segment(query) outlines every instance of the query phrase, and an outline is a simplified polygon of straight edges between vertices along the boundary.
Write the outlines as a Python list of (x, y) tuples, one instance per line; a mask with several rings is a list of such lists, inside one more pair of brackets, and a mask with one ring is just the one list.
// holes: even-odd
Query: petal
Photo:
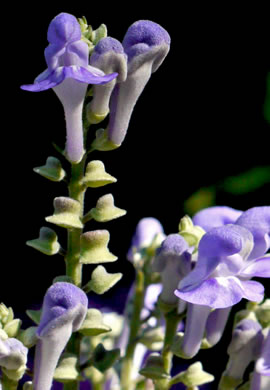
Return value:
[[(46, 71), (36, 78), (35, 83), (30, 85), (25, 85), (21, 86), (21, 89), (30, 91), (35, 92), (43, 91), (52, 88), (61, 83), (64, 79), (68, 78), (72, 78), (80, 82), (88, 84), (103, 84), (108, 82), (117, 77), (117, 73), (114, 73), (106, 75), (98, 69), (88, 66), (87, 69), (82, 67), (74, 66), (69, 66), (67, 67), (60, 67), (50, 73), (47, 73), (47, 77), (45, 79), (44, 76)], [(42, 79), (40, 79), (42, 74)]]
[(178, 297), (190, 303), (209, 306), (216, 309), (229, 307), (234, 305), (240, 301), (243, 298), (253, 301), (261, 301), (263, 298), (263, 294), (264, 290), (263, 286), (259, 283), (251, 281), (244, 282), (233, 276), (227, 278), (223, 277), (211, 278), (204, 281), (199, 285), (192, 289), (186, 290), (177, 289), (175, 293)]
[(202, 210), (195, 214), (192, 218), (194, 225), (198, 225), (208, 232), (212, 228), (234, 223), (238, 219), (242, 213), (242, 211), (238, 210), (225, 206), (213, 206), (215, 207), (210, 207)]
[(270, 257), (263, 257), (258, 259), (257, 259), (253, 262), (252, 262), (245, 268), (241, 270), (240, 276), (243, 277), (259, 277), (270, 278)]
[(266, 206), (262, 207), (255, 207), (250, 209), (245, 212), (237, 219), (236, 224), (244, 227), (249, 230), (252, 234), (254, 239), (254, 247), (250, 255), (250, 259), (254, 259), (262, 256), (266, 253), (270, 246), (270, 206)]

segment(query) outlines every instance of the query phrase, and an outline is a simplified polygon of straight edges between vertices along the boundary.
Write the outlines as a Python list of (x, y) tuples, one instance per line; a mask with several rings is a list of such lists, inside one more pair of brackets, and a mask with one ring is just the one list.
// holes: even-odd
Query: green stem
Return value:
[[(75, 284), (80, 287), (82, 279), (82, 265), (79, 261), (80, 257), (80, 237), (82, 233), (83, 229), (69, 229), (68, 232), (68, 238), (67, 253), (65, 258), (66, 264), (66, 275), (71, 277)], [(82, 181), (84, 174), (86, 160), (86, 156), (85, 154), (82, 160), (79, 164), (72, 164), (71, 174), (71, 178), (68, 189), (69, 189), (69, 197), (79, 202), (81, 207), (80, 210), (80, 218), (84, 217), (83, 216), (84, 210), (84, 198), (86, 187), (82, 185)]]
[[(181, 318), (177, 314), (176, 310), (174, 310), (165, 314), (165, 318), (166, 326), (164, 342), (162, 353), (164, 368), (167, 374), (170, 375), (172, 364), (173, 353), (171, 351), (171, 346), (173, 342), (173, 339), (177, 331), (178, 324)], [(162, 390), (166, 390), (170, 388), (170, 379), (163, 379), (155, 382), (156, 389)]]
[(5, 390), (17, 390), (18, 386), (18, 382), (16, 381), (14, 381), (10, 379), (4, 374), (3, 375), (2, 379), (1, 377), (2, 389)]
[(121, 371), (121, 390), (132, 390), (131, 376), (133, 363), (133, 358), (136, 345), (136, 338), (140, 329), (141, 322), (140, 319), (141, 311), (144, 303), (145, 289), (145, 279), (143, 271), (139, 270), (137, 272), (135, 284), (135, 289), (134, 304), (132, 316), (130, 322), (130, 332), (126, 352), (125, 356), (123, 360)]

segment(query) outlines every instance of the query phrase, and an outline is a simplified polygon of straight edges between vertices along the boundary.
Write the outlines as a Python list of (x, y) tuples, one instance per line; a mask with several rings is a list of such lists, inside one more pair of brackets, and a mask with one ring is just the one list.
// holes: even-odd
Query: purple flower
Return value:
[(263, 340), (262, 329), (259, 323), (253, 320), (249, 319), (244, 319), (238, 323), (233, 332), (232, 339), (230, 343), (227, 351), (229, 355), (229, 360), (225, 372), (223, 373), (221, 382), (225, 385), (226, 381), (235, 381), (235, 386), (243, 381), (244, 375), (247, 368), (252, 361), (255, 361), (259, 354)]
[(28, 349), (18, 340), (14, 338), (9, 338), (5, 340), (0, 340), (0, 367), (3, 367), (9, 370), (17, 370), (21, 367), (26, 365), (27, 359)]
[(150, 246), (157, 235), (160, 235), (161, 239), (165, 238), (164, 232), (163, 228), (161, 224), (156, 218), (150, 217), (142, 218), (137, 225), (134, 236), (132, 238), (131, 245), (128, 251), (127, 257), (129, 261), (134, 261), (137, 253), (139, 253), (141, 249), (146, 248)]
[(165, 29), (159, 25), (151, 21), (145, 20), (140, 20), (130, 26), (123, 40), (123, 44), (124, 50), (128, 57), (128, 73), (126, 81), (122, 83), (116, 84), (111, 97), (110, 104), (110, 118), (108, 128), (108, 137), (111, 142), (117, 146), (120, 146), (124, 139), (127, 131), (131, 115), (134, 107), (145, 86), (150, 78), (151, 74), (157, 70), (165, 58), (168, 53), (170, 45), (170, 39), (169, 35)]
[(174, 292), (180, 282), (191, 270), (191, 254), (188, 252), (189, 246), (183, 237), (178, 234), (170, 234), (162, 243), (160, 248), (157, 249), (152, 267), (154, 272), (159, 272), (161, 275), (162, 285), (161, 300), (167, 304), (177, 304), (177, 298)]
[(57, 95), (63, 105), (66, 121), (67, 138), (66, 143), (66, 157), (73, 163), (78, 163), (81, 159), (84, 153), (82, 115), (83, 104), (88, 84), (103, 84), (109, 82), (117, 76), (116, 73), (105, 75), (103, 71), (89, 65), (89, 50), (87, 44), (81, 40), (81, 31), (80, 26), (76, 18), (72, 15), (65, 13), (60, 13), (50, 23), (47, 36), (49, 44), (45, 50), (45, 57), (48, 68), (35, 79), (34, 84), (21, 86), (22, 89), (35, 92), (43, 91), (52, 88)]
[(270, 376), (270, 328), (268, 328), (267, 335), (263, 346), (261, 355), (257, 361), (256, 364), (256, 372), (257, 372), (261, 375), (266, 376)]
[[(201, 329), (197, 332), (191, 344), (197, 344), (192, 353), (197, 353), (201, 341), (199, 337), (203, 336), (205, 326), (216, 341), (219, 337), (216, 332), (224, 327), (229, 313), (229, 308), (244, 298), (253, 301), (259, 302), (263, 299), (264, 287), (258, 282), (248, 280), (254, 277), (270, 277), (270, 256), (264, 256), (270, 245), (269, 235), (270, 231), (270, 206), (252, 208), (241, 214), (234, 224), (228, 224), (210, 229), (201, 239), (198, 250), (198, 260), (193, 270), (180, 282), (175, 294), (180, 298), (194, 305), (188, 312), (187, 324), (192, 323), (202, 314), (200, 323)], [(227, 312), (216, 313), (216, 321), (220, 320), (219, 328), (207, 322), (211, 309), (226, 309)], [(185, 333), (183, 345), (189, 344), (189, 337), (193, 337), (193, 331)], [(218, 317), (223, 315), (224, 321)], [(192, 315), (194, 319), (189, 318)]]
[(36, 348), (34, 370), (34, 378), (33, 382), (35, 390), (50, 390), (54, 372), (58, 361), (72, 333), (79, 329), (86, 315), (88, 304), (88, 300), (86, 295), (81, 289), (70, 283), (62, 282), (58, 282), (51, 286), (46, 293), (43, 303), (41, 321), (37, 330), (37, 335), (39, 339)]
[(95, 85), (93, 88), (94, 92), (93, 99), (89, 105), (87, 112), (88, 118), (91, 123), (97, 123), (105, 118), (109, 111), (109, 102), (111, 95), (116, 83), (121, 83), (126, 80), (127, 74), (127, 56), (124, 52), (124, 49), (121, 43), (117, 40), (110, 37), (102, 38), (95, 47), (90, 59), (90, 64), (105, 72), (106, 74), (116, 72), (118, 73), (118, 77), (108, 83), (101, 85)]

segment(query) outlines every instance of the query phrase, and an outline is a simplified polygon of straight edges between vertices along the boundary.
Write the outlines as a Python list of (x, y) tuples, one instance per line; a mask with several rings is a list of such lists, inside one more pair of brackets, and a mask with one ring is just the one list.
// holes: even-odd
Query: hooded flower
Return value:
[(128, 59), (127, 78), (124, 82), (116, 84), (111, 97), (110, 104), (110, 118), (108, 128), (108, 138), (111, 143), (117, 146), (121, 145), (125, 137), (133, 109), (138, 99), (151, 76), (151, 74), (157, 70), (167, 55), (170, 47), (170, 37), (166, 30), (156, 23), (146, 20), (141, 20), (132, 24), (129, 28), (122, 42), (123, 47)]
[(66, 149), (66, 157), (73, 163), (78, 163), (81, 159), (84, 152), (83, 137), (82, 112), (84, 100), (88, 84), (103, 84), (109, 82), (118, 75), (115, 73), (107, 75), (102, 71), (94, 67), (89, 65), (89, 50), (87, 45), (81, 38), (81, 31), (80, 26), (76, 18), (72, 15), (65, 13), (60, 13), (51, 22), (48, 29), (47, 37), (49, 44), (45, 50), (45, 58), (48, 68), (35, 79), (34, 84), (21, 86), (22, 89), (35, 92), (43, 91), (52, 88), (60, 100), (63, 105), (66, 119), (67, 136)]
[(63, 282), (59, 282), (52, 285), (48, 290), (45, 295), (43, 303), (41, 320), (37, 330), (37, 335), (39, 339), (36, 349), (35, 355), (34, 372), (34, 378), (33, 382), (35, 390), (50, 390), (54, 372), (60, 356), (73, 332), (79, 329), (87, 313), (88, 300), (86, 295), (81, 289), (70, 283)]
[[(183, 345), (188, 344), (193, 337), (192, 355), (198, 351), (205, 328), (213, 334), (218, 331), (215, 324), (211, 330), (211, 324), (207, 320), (211, 309), (226, 309), (227, 313), (220, 310), (220, 314), (225, 318), (219, 326), (224, 328), (230, 307), (237, 303), (243, 298), (253, 301), (259, 302), (263, 299), (264, 288), (261, 283), (249, 280), (253, 277), (270, 277), (270, 256), (264, 256), (270, 245), (269, 239), (270, 229), (270, 206), (252, 208), (241, 214), (236, 220), (234, 224), (225, 224), (208, 230), (199, 243), (197, 263), (192, 271), (180, 282), (175, 294), (180, 298), (192, 304), (188, 311), (187, 324), (196, 323), (196, 318), (200, 319), (201, 332), (197, 329), (196, 338), (193, 332), (186, 332), (184, 338)], [(220, 338), (221, 331), (219, 335), (214, 337), (214, 342)], [(211, 313), (213, 317), (218, 315)]]
[(165, 237), (164, 231), (162, 226), (160, 222), (156, 218), (150, 217), (142, 218), (137, 225), (135, 232), (132, 238), (131, 245), (128, 251), (127, 257), (129, 261), (134, 261), (136, 257), (140, 256), (139, 253), (142, 249), (149, 247), (153, 242), (156, 237), (159, 243), (161, 243)]

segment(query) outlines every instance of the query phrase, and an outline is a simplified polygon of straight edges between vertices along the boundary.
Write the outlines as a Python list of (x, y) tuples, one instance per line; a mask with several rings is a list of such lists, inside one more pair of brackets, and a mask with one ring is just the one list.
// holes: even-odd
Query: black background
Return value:
[[(1, 109), (2, 119), (1, 140), (2, 152), (0, 156), (2, 168), (2, 212), (1, 301), (14, 308), (15, 314), (24, 318), (25, 309), (39, 307), (45, 292), (54, 277), (65, 273), (64, 260), (59, 256), (47, 257), (26, 246), (25, 241), (37, 237), (41, 226), (48, 226), (43, 217), (53, 214), (53, 197), (67, 195), (65, 184), (49, 182), (32, 171), (33, 167), (43, 165), (49, 155), (58, 156), (52, 146), (52, 141), (64, 146), (65, 128), (61, 104), (51, 90), (40, 93), (32, 93), (20, 90), (20, 85), (34, 82), (34, 78), (46, 68), (43, 52), (47, 45), (46, 32), (50, 20), (60, 12), (72, 13), (77, 17), (85, 16), (95, 29), (103, 22), (107, 25), (109, 35), (121, 40), (130, 24), (139, 19), (150, 19), (160, 24), (170, 33), (172, 41), (170, 53), (161, 67), (151, 78), (137, 104), (123, 145), (115, 151), (94, 153), (92, 158), (104, 160), (107, 171), (118, 178), (117, 184), (87, 192), (86, 209), (93, 207), (99, 196), (112, 191), (117, 206), (127, 210), (126, 216), (101, 226), (111, 231), (110, 250), (119, 257), (119, 261), (107, 267), (109, 271), (123, 271), (124, 276), (117, 289), (113, 289), (103, 297), (104, 307), (116, 302), (121, 306), (134, 275), (133, 268), (125, 259), (132, 235), (139, 218), (152, 215), (161, 221), (167, 234), (177, 231), (178, 223), (185, 212), (183, 202), (195, 191), (255, 166), (269, 164), (269, 126), (264, 119), (262, 109), (265, 96), (266, 76), (270, 70), (269, 51), (270, 28), (267, 22), (267, 10), (243, 7), (238, 9), (220, 4), (219, 8), (195, 4), (180, 4), (168, 2), (159, 5), (142, 2), (121, 4), (117, 2), (113, 4), (84, 2), (72, 6), (48, 3), (37, 9), (26, 5), (14, 9), (10, 8), (3, 17), (8, 23), (0, 26), (2, 38), (1, 86), (2, 98)], [(269, 184), (259, 191), (239, 197), (218, 192), (216, 202), (244, 210), (250, 207), (268, 204)], [(219, 372), (224, 366), (224, 352), (217, 348), (202, 352), (202, 359), (206, 359), (205, 366), (210, 372), (218, 352), (220, 359)], [(92, 268), (85, 267), (85, 282), (90, 278)], [(65, 233), (60, 228), (57, 233), (65, 246)], [(100, 228), (99, 224), (88, 224), (86, 230)]]

